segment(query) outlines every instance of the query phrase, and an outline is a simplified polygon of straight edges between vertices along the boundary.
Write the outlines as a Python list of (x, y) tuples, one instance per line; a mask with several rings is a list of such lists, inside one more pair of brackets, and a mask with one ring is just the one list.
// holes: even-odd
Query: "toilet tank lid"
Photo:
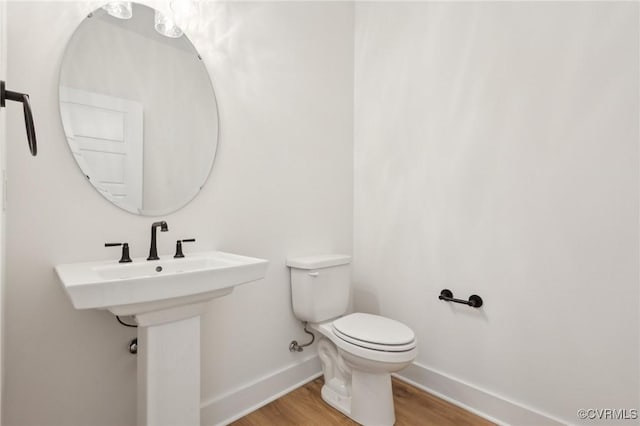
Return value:
[(331, 254), (329, 255), (320, 255), (301, 257), (287, 259), (286, 264), (288, 267), (300, 269), (316, 269), (349, 264), (351, 260), (351, 255)]

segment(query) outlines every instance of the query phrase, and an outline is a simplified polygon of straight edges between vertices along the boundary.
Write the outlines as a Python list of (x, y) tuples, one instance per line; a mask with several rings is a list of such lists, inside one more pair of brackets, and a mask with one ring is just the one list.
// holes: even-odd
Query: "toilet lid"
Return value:
[(399, 322), (391, 319), (376, 315), (361, 313), (354, 313), (335, 320), (332, 325), (336, 335), (343, 339), (356, 344), (374, 349), (393, 350), (387, 347), (397, 347), (398, 350), (408, 350), (405, 348), (414, 346), (415, 335), (412, 329)]

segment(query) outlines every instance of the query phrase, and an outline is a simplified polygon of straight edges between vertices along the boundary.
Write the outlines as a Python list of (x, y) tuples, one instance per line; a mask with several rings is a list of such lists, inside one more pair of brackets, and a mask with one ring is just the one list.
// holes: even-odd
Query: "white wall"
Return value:
[[(397, 3), (356, 3), (354, 249), (357, 309), (379, 312), (406, 322), (416, 331), (419, 341), (418, 365), (569, 423), (579, 422), (575, 411), (580, 408), (636, 408), (639, 399), (638, 130), (638, 3), (560, 2)], [(486, 300), (481, 311), (438, 301), (437, 296), (444, 287), (463, 299), (476, 292)], [(499, 418), (504, 413), (467, 399), (468, 406)]]
[[(292, 314), (286, 256), (329, 251), (351, 252), (352, 231), (352, 164), (353, 46), (351, 42), (353, 27), (353, 5), (338, 3), (204, 3), (200, 25), (194, 25), (190, 35), (211, 73), (221, 112), (221, 139), (212, 175), (202, 193), (185, 208), (166, 217), (171, 231), (159, 235), (159, 253), (172, 254), (176, 238), (195, 237), (199, 240), (184, 252), (214, 248), (269, 259), (270, 263), (266, 279), (237, 288), (230, 296), (216, 301), (202, 323), (203, 400), (206, 401), (300, 361), (302, 356), (288, 352), (289, 341), (305, 336)], [(8, 253), (6, 383), (3, 425), (65, 424), (128, 425), (135, 423), (135, 359), (125, 348), (136, 331), (119, 326), (108, 312), (74, 310), (53, 271), (54, 264), (97, 259), (118, 259), (118, 252), (102, 247), (105, 241), (129, 241), (133, 256), (146, 256), (152, 219), (131, 215), (107, 203), (82, 177), (66, 144), (58, 113), (58, 69), (66, 42), (88, 11), (85, 6), (63, 3), (8, 3), (9, 77), (15, 87), (31, 93), (40, 145), (39, 157), (31, 159), (25, 147), (21, 111), (9, 111)], [(25, 22), (42, 31), (25, 31)]]
[[(2, 418), (3, 408), (2, 400), (4, 392), (4, 351), (5, 345), (4, 340), (5, 332), (4, 334), (5, 320), (4, 316), (5, 288), (6, 283), (5, 276), (5, 254), (6, 216), (3, 206), (0, 210), (0, 419)], [(7, 70), (6, 49), (7, 40), (6, 21), (6, 3), (0, 1), (0, 80), (6, 81)], [(4, 175), (6, 163), (6, 114), (2, 108), (0, 114), (0, 169)], [(0, 204), (4, 199), (4, 183), (0, 184)]]

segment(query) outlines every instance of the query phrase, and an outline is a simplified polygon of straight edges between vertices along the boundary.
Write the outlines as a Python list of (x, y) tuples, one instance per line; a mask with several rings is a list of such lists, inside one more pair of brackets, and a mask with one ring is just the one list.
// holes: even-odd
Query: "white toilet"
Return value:
[(395, 419), (390, 373), (401, 370), (413, 361), (417, 354), (417, 345), (414, 332), (407, 326), (397, 321), (380, 316), (362, 313), (354, 313), (342, 316), (347, 312), (350, 294), (350, 255), (323, 255), (288, 259), (287, 264), (291, 269), (292, 303), (296, 317), (307, 322), (310, 328), (319, 333), (318, 349), (325, 381), (322, 391), (323, 400), (357, 422), (367, 426), (394, 425)]

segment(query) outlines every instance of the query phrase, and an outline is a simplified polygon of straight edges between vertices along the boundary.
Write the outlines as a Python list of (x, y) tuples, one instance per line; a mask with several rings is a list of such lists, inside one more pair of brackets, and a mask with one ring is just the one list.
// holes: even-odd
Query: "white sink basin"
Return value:
[(169, 257), (155, 261), (148, 261), (144, 258), (135, 258), (132, 263), (119, 264), (116, 260), (58, 265), (55, 269), (75, 309), (107, 309), (116, 315), (135, 315), (205, 301), (231, 293), (234, 286), (264, 278), (268, 264), (266, 260), (216, 251), (191, 254), (184, 258), (176, 259)]

